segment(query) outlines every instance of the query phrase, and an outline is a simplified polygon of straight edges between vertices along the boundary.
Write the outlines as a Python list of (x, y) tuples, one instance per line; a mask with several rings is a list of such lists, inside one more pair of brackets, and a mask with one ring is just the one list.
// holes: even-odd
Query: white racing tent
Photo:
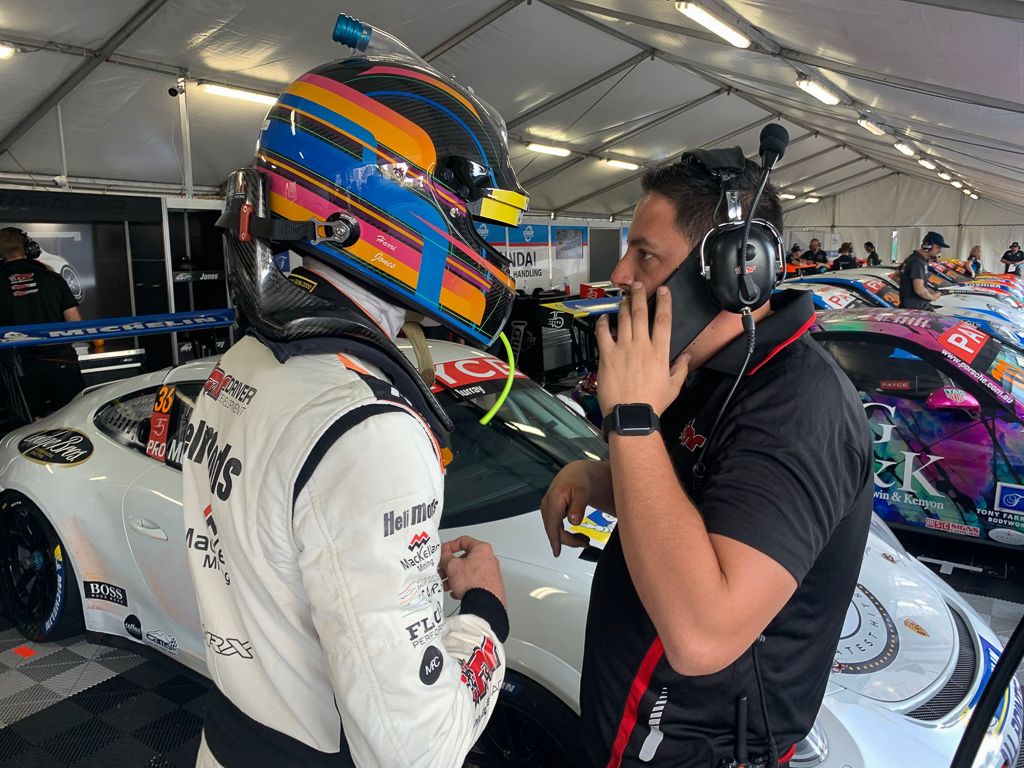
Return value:
[[(305, 70), (346, 53), (329, 38), (338, 10), (390, 30), (433, 64), (471, 86), (506, 116), (515, 164), (540, 216), (628, 220), (643, 171), (676, 158), (685, 149), (739, 144), (755, 155), (759, 130), (769, 121), (780, 120), (793, 138), (774, 180), (787, 195), (787, 242), (823, 239), (872, 240), (887, 254), (894, 230), (904, 253), (926, 229), (940, 229), (961, 257), (978, 242), (992, 268), (1010, 239), (1024, 240), (1024, 3), (1011, 0), (704, 0), (700, 4), (728, 21), (752, 40), (749, 49), (735, 48), (678, 12), (669, 0), (348, 0), (335, 5), (317, 0), (6, 0), (0, 8), (0, 41), (17, 52), (0, 62), (0, 186), (150, 192), (168, 195), (214, 195), (230, 170), (248, 164), (266, 106), (212, 95), (196, 87), (203, 80), (273, 95)], [(833, 92), (839, 102), (828, 106), (797, 87), (797, 77), (806, 77)], [(530, 141), (569, 149), (568, 157), (542, 155), (525, 148)], [(874, 122), (886, 135), (869, 134), (857, 119)], [(607, 159), (636, 164), (636, 171), (608, 164)], [(915, 155), (909, 158), (893, 147), (898, 141)], [(185, 97), (167, 95), (180, 81)]]

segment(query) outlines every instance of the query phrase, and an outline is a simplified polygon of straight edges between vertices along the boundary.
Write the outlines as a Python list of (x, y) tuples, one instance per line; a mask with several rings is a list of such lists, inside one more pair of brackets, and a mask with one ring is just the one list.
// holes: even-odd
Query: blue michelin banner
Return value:
[(99, 319), (73, 322), (28, 325), (0, 328), (0, 349), (38, 346), (49, 344), (146, 335), (231, 326), (236, 320), (232, 309), (219, 309), (179, 313)]

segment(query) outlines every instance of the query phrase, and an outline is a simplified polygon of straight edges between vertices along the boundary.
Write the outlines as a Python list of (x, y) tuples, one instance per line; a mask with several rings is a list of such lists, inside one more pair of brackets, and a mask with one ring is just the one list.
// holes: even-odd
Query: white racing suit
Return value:
[(182, 455), (188, 557), (198, 597), (210, 674), (217, 688), (211, 691), (198, 767), (287, 768), (294, 766), (459, 767), (488, 721), (503, 681), (507, 617), (498, 599), (484, 589), (467, 591), (459, 614), (445, 618), (438, 572), (443, 491), (442, 452), (430, 427), (378, 370), (346, 354), (303, 354), (280, 362), (273, 351), (255, 338), (246, 337), (224, 355), (194, 406)]

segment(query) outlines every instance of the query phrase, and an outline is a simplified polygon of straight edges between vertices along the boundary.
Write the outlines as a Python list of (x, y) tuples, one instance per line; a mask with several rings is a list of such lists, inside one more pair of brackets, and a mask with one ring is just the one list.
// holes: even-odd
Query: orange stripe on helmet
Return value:
[(424, 130), (398, 113), (342, 84), (321, 76), (307, 75), (289, 85), (286, 92), (319, 104), (332, 111), (367, 128), (381, 144), (421, 167), (431, 169), (436, 165), (436, 151), (430, 138)]

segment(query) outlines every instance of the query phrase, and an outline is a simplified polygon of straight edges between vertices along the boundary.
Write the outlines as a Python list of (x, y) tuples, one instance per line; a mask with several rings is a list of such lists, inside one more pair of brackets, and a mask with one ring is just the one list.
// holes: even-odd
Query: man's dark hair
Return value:
[(0, 230), (0, 257), (5, 259), (12, 257), (25, 256), (25, 250), (26, 237), (20, 229), (13, 227), (6, 227)]
[[(676, 226), (694, 248), (698, 247), (705, 234), (717, 225), (728, 221), (726, 205), (722, 198), (721, 181), (697, 163), (676, 162), (671, 165), (649, 171), (641, 179), (643, 193), (657, 193), (671, 200), (676, 207)], [(760, 180), (761, 165), (747, 159), (737, 185), (744, 215), (748, 214)], [(756, 217), (770, 221), (781, 233), (782, 229), (782, 214), (780, 201), (774, 188), (768, 184), (757, 207)]]

